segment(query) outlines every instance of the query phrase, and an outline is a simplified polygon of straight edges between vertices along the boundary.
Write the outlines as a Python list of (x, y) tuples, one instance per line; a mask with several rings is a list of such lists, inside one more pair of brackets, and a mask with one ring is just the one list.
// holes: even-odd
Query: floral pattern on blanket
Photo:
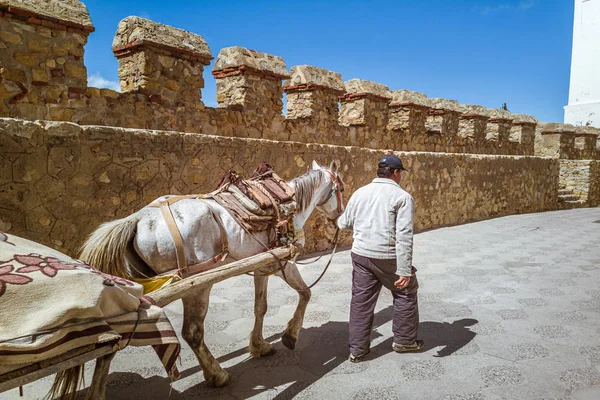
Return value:
[(14, 271), (15, 267), (11, 264), (7, 265), (0, 266), (0, 298), (6, 290), (7, 284), (19, 285), (23, 285), (28, 283), (32, 281), (30, 277), (12, 273)]
[[(95, 269), (84, 262), (80, 260), (65, 261), (51, 256), (46, 256), (34, 253), (28, 254), (14, 254), (12, 258), (8, 260), (0, 260), (0, 297), (4, 294), (8, 285), (24, 285), (33, 281), (35, 279), (30, 274), (37, 272), (41, 273), (47, 277), (52, 278), (56, 276), (60, 271), (74, 271), (72, 270), (86, 271), (100, 276), (116, 284), (123, 286), (133, 286), (134, 283), (123, 278), (104, 273)], [(0, 242), (15, 245), (8, 241), (8, 235), (0, 231)]]

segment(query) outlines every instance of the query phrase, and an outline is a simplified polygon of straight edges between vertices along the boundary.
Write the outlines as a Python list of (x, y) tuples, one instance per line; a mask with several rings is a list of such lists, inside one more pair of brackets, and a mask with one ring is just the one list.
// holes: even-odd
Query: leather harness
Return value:
[(207, 200), (212, 199), (213, 193), (205, 195), (181, 195), (158, 199), (147, 206), (152, 207), (159, 207), (164, 218), (174, 243), (176, 253), (177, 267), (177, 274), (181, 277), (205, 271), (211, 269), (213, 265), (226, 259), (229, 253), (227, 234), (222, 221), (220, 217), (208, 201), (205, 203), (209, 209), (219, 228), (221, 236), (221, 252), (207, 261), (191, 265), (187, 264), (183, 240), (171, 210), (170, 206), (176, 202), (185, 199), (190, 199)]
[[(226, 187), (222, 186), (214, 192), (207, 194), (179, 195), (164, 197), (156, 200), (149, 204), (148, 207), (159, 207), (170, 233), (175, 246), (177, 266), (176, 275), (182, 277), (209, 270), (217, 263), (225, 260), (229, 254), (227, 234), (222, 221), (220, 217), (209, 202), (205, 202), (217, 224), (219, 228), (221, 236), (221, 252), (209, 260), (191, 265), (187, 264), (183, 239), (171, 210), (170, 206), (178, 201), (186, 199), (209, 200), (217, 200), (213, 197)], [(339, 213), (343, 212), (342, 197), (343, 185), (340, 190), (341, 182), (330, 170), (324, 170), (330, 175), (333, 185), (332, 191), (325, 201), (319, 205), (326, 204), (335, 193), (337, 204), (337, 210)], [(275, 212), (277, 213), (277, 207), (273, 198), (269, 195), (274, 205)], [(253, 235), (242, 226), (253, 238)], [(160, 275), (171, 274), (171, 271)], [(270, 250), (266, 246), (265, 251)]]

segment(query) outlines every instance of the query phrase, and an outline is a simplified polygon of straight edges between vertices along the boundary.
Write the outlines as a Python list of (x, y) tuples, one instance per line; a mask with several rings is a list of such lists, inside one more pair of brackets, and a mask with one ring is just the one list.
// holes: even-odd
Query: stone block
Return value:
[(514, 124), (537, 124), (537, 119), (533, 116), (525, 114), (511, 114), (513, 121)]
[(87, 70), (85, 66), (81, 63), (74, 62), (68, 61), (70, 62), (65, 63), (65, 71), (67, 76), (87, 82)]
[(213, 74), (217, 79), (227, 77), (222, 74), (227, 75), (229, 71), (242, 71), (246, 70), (249, 73), (261, 73), (282, 79), (288, 79), (290, 76), (285, 63), (282, 57), (264, 53), (238, 46), (223, 48), (218, 55), (213, 68)]
[(89, 13), (87, 9), (83, 3), (77, 0), (38, 0), (34, 1), (28, 0), (0, 0), (0, 6), (14, 7), (29, 13), (28, 16), (39, 15), (52, 18), (65, 25), (69, 23), (86, 27), (91, 31), (93, 28)]
[(26, 76), (23, 70), (22, 69), (10, 68), (0, 68), (0, 78), (20, 83), (25, 83), (26, 81)]
[(474, 117), (489, 118), (489, 114), (487, 108), (483, 106), (478, 105), (466, 104), (460, 104), (459, 106), (460, 110), (463, 114), (463, 116), (468, 117)]
[(44, 82), (48, 82), (49, 79), (47, 70), (44, 68), (35, 68), (31, 70), (32, 74), (32, 77), (33, 81)]
[(37, 54), (36, 53), (24, 52), (15, 52), (14, 56), (15, 60), (24, 65), (30, 67), (34, 67), (38, 65), (39, 63), (39, 59)]
[(307, 85), (312, 85), (342, 93), (346, 90), (343, 82), (342, 77), (339, 73), (316, 67), (307, 65), (298, 65), (290, 68), (290, 79), (285, 81), (284, 85), (284, 89)]
[(187, 31), (139, 17), (131, 16), (120, 21), (113, 41), (112, 48), (115, 53), (126, 51), (138, 51), (134, 49), (139, 46), (148, 46), (166, 50), (170, 52), (185, 54), (190, 56), (196, 59), (204, 65), (208, 65), (212, 57), (209, 46), (201, 35), (195, 34)]
[(460, 113), (461, 109), (458, 102), (454, 100), (449, 100), (441, 98), (429, 98), (428, 103), (431, 109), (445, 111)]
[(326, 123), (333, 124), (337, 124), (338, 114), (338, 96), (345, 91), (341, 75), (338, 73), (311, 66), (304, 65), (291, 67), (291, 78), (285, 82), (284, 90), (287, 94), (287, 112), (286, 117), (290, 119), (309, 118), (315, 118)]
[(491, 121), (489, 122), (493, 122), (494, 120), (505, 121), (512, 121), (513, 118), (511, 113), (509, 111), (493, 108), (495, 109), (487, 109), (487, 114)]
[(169, 26), (138, 17), (128, 17), (121, 21), (113, 42), (113, 51), (119, 62), (119, 74), (121, 90), (125, 92), (140, 92), (151, 97), (151, 101), (160, 103), (165, 102), (171, 105), (176, 102), (183, 102), (193, 104), (200, 103), (200, 89), (204, 87), (204, 81), (202, 77), (203, 67), (209, 64), (212, 57), (209, 47), (202, 36)]
[(20, 35), (13, 33), (5, 31), (0, 31), (0, 41), (7, 43), (14, 44), (20, 44), (22, 43), (22, 39)]
[(350, 97), (358, 95), (370, 95), (377, 98), (381, 99), (383, 101), (388, 101), (392, 99), (392, 95), (388, 87), (382, 84), (370, 81), (359, 79), (352, 79), (344, 83), (347, 95), (347, 97)]
[(53, 121), (68, 121), (68, 122), (72, 121), (75, 114), (75, 111), (69, 108), (59, 107), (54, 107), (49, 109), (48, 118)]
[(392, 96), (391, 106), (412, 106), (429, 107), (430, 104), (426, 95), (421, 93), (407, 90), (394, 90), (390, 92)]

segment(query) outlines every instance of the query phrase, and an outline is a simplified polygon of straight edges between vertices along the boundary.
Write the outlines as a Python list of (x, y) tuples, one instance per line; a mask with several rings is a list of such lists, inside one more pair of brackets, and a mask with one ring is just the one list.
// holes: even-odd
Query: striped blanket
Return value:
[(179, 378), (175, 362), (180, 352), (180, 344), (171, 324), (161, 308), (151, 305), (143, 299), (143, 286), (121, 278), (105, 274), (80, 261), (42, 245), (16, 236), (0, 232), (0, 374), (18, 368), (63, 354), (70, 350), (91, 345), (111, 345), (116, 351), (129, 345), (138, 346), (152, 345), (172, 380)]

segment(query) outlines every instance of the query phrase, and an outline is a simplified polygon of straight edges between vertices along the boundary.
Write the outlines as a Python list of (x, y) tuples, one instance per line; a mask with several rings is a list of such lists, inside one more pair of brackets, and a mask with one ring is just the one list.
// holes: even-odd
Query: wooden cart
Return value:
[[(215, 284), (229, 278), (270, 266), (279, 267), (278, 260), (287, 260), (294, 257), (297, 249), (293, 246), (274, 248), (269, 252), (263, 253), (234, 262), (188, 277), (146, 295), (156, 306), (163, 307), (182, 297), (191, 290)], [(114, 352), (113, 346), (92, 345), (81, 348), (74, 349), (60, 356), (56, 357), (2, 373), (0, 368), (0, 393), (35, 381), (42, 378), (85, 363)]]

